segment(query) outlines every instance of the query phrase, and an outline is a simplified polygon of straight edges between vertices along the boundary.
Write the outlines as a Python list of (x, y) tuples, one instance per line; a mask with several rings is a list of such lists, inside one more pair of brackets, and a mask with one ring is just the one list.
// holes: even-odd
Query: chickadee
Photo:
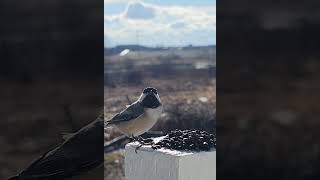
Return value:
[(139, 136), (146, 132), (152, 128), (159, 118), (162, 112), (163, 108), (159, 95), (156, 89), (151, 87), (149, 87), (144, 89), (139, 99), (130, 105), (125, 109), (106, 122), (108, 126), (111, 125), (116, 127), (124, 134), (130, 138), (132, 138), (138, 141), (142, 144), (144, 144), (143, 138)]

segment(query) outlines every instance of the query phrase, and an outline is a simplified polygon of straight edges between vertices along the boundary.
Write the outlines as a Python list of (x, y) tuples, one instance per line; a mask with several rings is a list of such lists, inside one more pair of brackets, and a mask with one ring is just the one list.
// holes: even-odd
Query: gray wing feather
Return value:
[(103, 151), (104, 125), (103, 118), (100, 118), (95, 121), (84, 127), (67, 139), (64, 143), (50, 151), (46, 153), (34, 162), (27, 168), (18, 175), (20, 179), (41, 179), (45, 178), (50, 179), (69, 177), (80, 173), (85, 172), (98, 166), (103, 163)]
[(138, 101), (129, 106), (124, 110), (117, 114), (110, 120), (109, 119), (108, 124), (116, 124), (120, 122), (129, 121), (136, 118), (140, 116), (144, 113), (144, 109)]

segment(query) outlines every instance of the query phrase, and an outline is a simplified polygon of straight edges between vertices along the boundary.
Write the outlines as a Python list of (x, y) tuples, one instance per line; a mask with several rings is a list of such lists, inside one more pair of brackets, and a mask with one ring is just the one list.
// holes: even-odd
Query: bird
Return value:
[(124, 135), (137, 141), (141, 144), (146, 144), (151, 143), (146, 141), (140, 136), (152, 128), (160, 117), (163, 110), (163, 107), (157, 89), (152, 87), (148, 87), (143, 90), (140, 96), (136, 101), (129, 105), (123, 110), (115, 115), (109, 120), (106, 120), (106, 126), (113, 126), (120, 130)]
[[(100, 114), (97, 119), (73, 133), (66, 134), (63, 136), (64, 142), (52, 149), (48, 151), (31, 163), (28, 167), (18, 174), (9, 178), (8, 180), (42, 180), (65, 179), (99, 179), (97, 178), (93, 178), (89, 172), (92, 172), (102, 166), (102, 171), (97, 176), (101, 175), (101, 179), (103, 176), (104, 148), (104, 128), (107, 126), (116, 126), (122, 133), (128, 137), (138, 141), (142, 144), (147, 144), (140, 135), (152, 128), (159, 118), (163, 109), (159, 95), (156, 89), (151, 87), (147, 87), (143, 91), (137, 101), (128, 106), (122, 111), (118, 113), (109, 120), (105, 121), (104, 117), (104, 113)], [(89, 173), (90, 177), (82, 176)]]
[[(74, 133), (66, 134), (64, 137), (65, 141), (61, 144), (45, 153), (33, 162), (25, 169), (19, 174), (9, 178), (8, 180), (40, 180), (63, 179), (73, 177), (81, 177), (78, 179), (83, 179), (82, 175), (88, 172), (99, 168), (97, 167), (103, 167), (104, 157), (104, 145), (103, 141), (104, 137), (104, 117), (102, 113), (97, 119), (82, 128)], [(103, 177), (103, 170), (101, 173), (95, 175)]]

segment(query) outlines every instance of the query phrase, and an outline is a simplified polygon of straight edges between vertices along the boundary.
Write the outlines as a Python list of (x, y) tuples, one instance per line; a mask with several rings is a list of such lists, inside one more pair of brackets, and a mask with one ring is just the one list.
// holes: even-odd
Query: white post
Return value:
[(165, 149), (161, 149), (155, 150), (148, 146), (144, 146), (137, 150), (137, 154), (135, 151), (136, 147), (138, 147), (138, 143), (130, 143), (126, 145), (125, 152), (125, 180), (216, 180), (216, 151), (214, 150), (207, 152), (188, 152)]

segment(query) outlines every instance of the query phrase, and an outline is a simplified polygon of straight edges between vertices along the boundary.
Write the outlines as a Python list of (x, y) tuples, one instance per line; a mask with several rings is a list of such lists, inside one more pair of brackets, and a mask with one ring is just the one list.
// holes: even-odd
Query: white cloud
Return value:
[(135, 3), (130, 3), (127, 8), (125, 14), (126, 17), (130, 19), (150, 19), (155, 17), (155, 11), (156, 11), (153, 7), (144, 5), (144, 4), (137, 2)]
[(158, 6), (135, 1), (129, 3), (125, 11), (117, 15), (105, 15), (104, 21), (105, 31), (105, 36), (108, 36), (108, 44), (136, 44), (149, 45), (153, 46), (158, 45), (185, 45), (189, 44), (200, 45), (214, 44), (215, 42), (216, 22), (215, 7), (193, 7), (171, 6)]
[(175, 22), (171, 24), (170, 23), (170, 28), (175, 29), (185, 28), (187, 26), (185, 22), (183, 21), (177, 21), (179, 22)]

